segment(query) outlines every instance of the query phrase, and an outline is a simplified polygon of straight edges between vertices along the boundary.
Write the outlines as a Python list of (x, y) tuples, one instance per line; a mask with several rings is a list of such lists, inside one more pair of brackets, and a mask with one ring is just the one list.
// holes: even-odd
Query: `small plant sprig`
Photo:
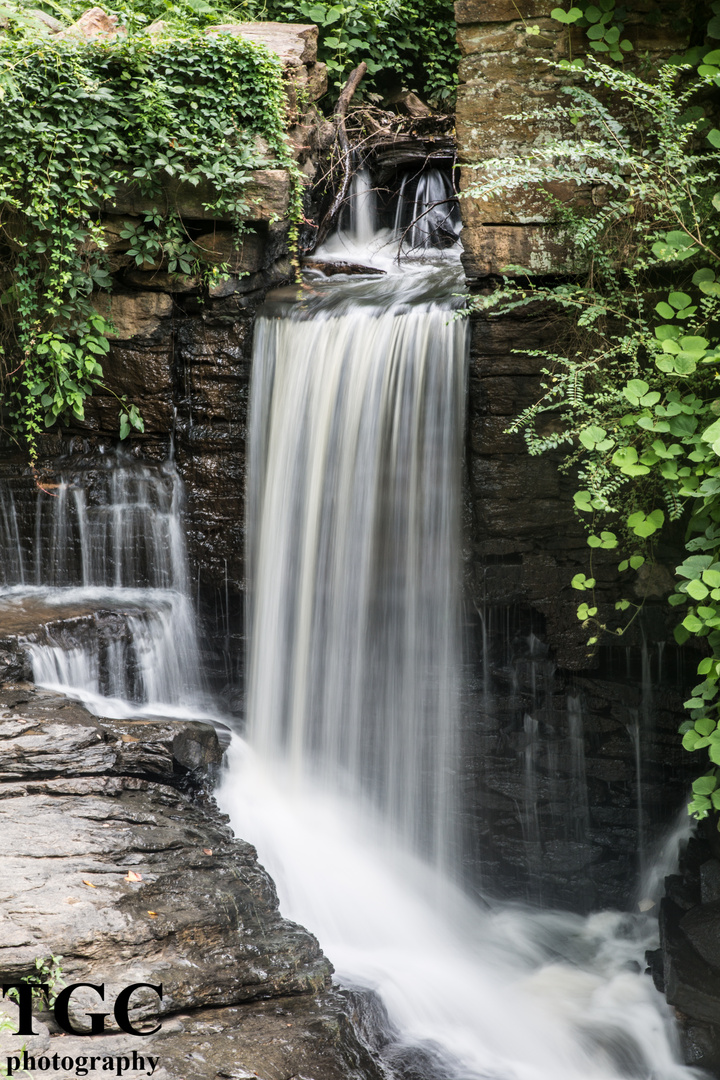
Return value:
[[(257, 135), (262, 135), (276, 161), (291, 168), (295, 202), (300, 184), (285, 138), (285, 106), (281, 64), (265, 47), (230, 35), (207, 36), (196, 27), (154, 40), (140, 31), (105, 42), (57, 41), (25, 32), (0, 36), (0, 91), (3, 120), (0, 129), (0, 386), (6, 426), (34, 461), (41, 432), (69, 414), (82, 421), (86, 399), (101, 384), (111, 325), (94, 303), (93, 293), (111, 286), (99, 216), (126, 183), (136, 184), (140, 193), (166, 206), (173, 183), (195, 186), (209, 207), (241, 224), (245, 210), (244, 188), (254, 167), (267, 163), (267, 154), (257, 149)], [(185, 234), (173, 205), (148, 216), (127, 240), (137, 263), (159, 258), (171, 274), (203, 271), (203, 258)], [(121, 438), (143, 427), (137, 408), (119, 399)]]
[[(561, 348), (532, 352), (545, 361), (543, 396), (514, 420), (509, 431), (523, 431), (531, 454), (566, 448), (562, 469), (579, 477), (573, 506), (588, 530), (589, 570), (574, 576), (571, 587), (586, 595), (576, 610), (593, 650), (602, 634), (624, 635), (628, 622), (610, 623), (599, 614), (593, 552), (618, 550), (621, 581), (653, 559), (656, 542), (669, 521), (685, 525), (685, 551), (668, 604), (685, 612), (674, 634), (680, 645), (692, 638), (705, 654), (697, 666), (700, 679), (685, 704), (689, 717), (680, 728), (686, 750), (708, 750), (711, 769), (695, 782), (689, 812), (699, 818), (720, 809), (720, 293), (720, 133), (704, 112), (720, 81), (720, 49), (705, 56), (704, 71), (692, 75), (689, 65), (664, 67), (651, 81), (593, 60), (581, 74), (582, 83), (564, 87), (566, 97), (553, 118), (568, 134), (544, 139), (520, 158), (482, 162), (482, 177), (466, 194), (483, 201), (508, 191), (542, 197), (547, 184), (560, 184), (582, 196), (565, 202), (547, 197), (555, 215), (553, 227), (564, 236), (574, 257), (576, 278), (555, 286), (533, 284), (531, 272), (473, 304), (492, 316), (542, 299), (567, 316), (570, 329)], [(635, 618), (641, 606), (622, 595), (614, 603), (618, 619)]]

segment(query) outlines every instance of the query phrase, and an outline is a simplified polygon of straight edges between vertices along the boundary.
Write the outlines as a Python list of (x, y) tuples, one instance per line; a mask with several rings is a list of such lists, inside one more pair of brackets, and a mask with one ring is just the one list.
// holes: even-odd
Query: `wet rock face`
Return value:
[[(16, 1052), (22, 1040), (31, 1054), (61, 1049), (64, 1054), (153, 1052), (162, 1058), (161, 1078), (201, 1077), (263, 1075), (277, 1078), (303, 1070), (324, 1080), (377, 1076), (372, 1056), (353, 1030), (350, 1007), (342, 996), (326, 991), (332, 969), (311, 933), (281, 917), (273, 883), (258, 862), (254, 848), (235, 837), (206, 790), (222, 756), (214, 728), (198, 722), (115, 721), (92, 716), (78, 703), (28, 687), (0, 689), (0, 828), (4, 837), (0, 891), (0, 905), (6, 913), (0, 926), (0, 975), (4, 984), (32, 974), (36, 959), (60, 955), (65, 982), (104, 982), (109, 1002), (129, 982), (163, 984), (162, 1002), (152, 991), (136, 991), (130, 1018), (169, 1017), (154, 1041), (123, 1036), (55, 1042), (53, 1021), (35, 1037), (21, 1040), (2, 1034), (3, 1051)], [(98, 1010), (97, 996), (87, 988), (72, 994), (70, 1018), (78, 1030), (87, 1030), (86, 1012)], [(233, 1005), (279, 998), (270, 1007)]]
[[(671, 547), (658, 551), (657, 572), (641, 585), (647, 595), (642, 617), (622, 639), (623, 648), (587, 649), (588, 631), (576, 617), (580, 594), (569, 584), (576, 573), (589, 571), (585, 530), (573, 511), (574, 479), (558, 472), (558, 455), (529, 456), (523, 437), (506, 431), (516, 417), (540, 397), (543, 361), (520, 350), (552, 349), (565, 330), (562, 317), (535, 307), (502, 318), (473, 320), (469, 368), (465, 471), (466, 718), (464, 788), (471, 792), (466, 832), (477, 875), (484, 888), (581, 910), (634, 904), (641, 850), (646, 858), (683, 803), (694, 767), (677, 734), (685, 686), (691, 686), (696, 660), (678, 655), (664, 598), (677, 559)], [(615, 560), (592, 553), (599, 618), (614, 626), (614, 603), (621, 591)]]
[[(251, 846), (235, 839), (211, 800), (198, 787), (222, 757), (213, 728), (202, 723), (99, 720), (77, 704), (48, 694), (5, 691), (0, 700), (0, 816), (5, 854), (3, 908), (14, 913), (3, 923), (0, 968), (6, 976), (19, 977), (33, 967), (35, 957), (51, 952), (70, 958), (66, 970), (75, 978), (102, 971), (104, 982), (117, 987), (132, 981), (164, 984), (161, 1013), (323, 988), (331, 970), (312, 935), (280, 917), (274, 887)], [(141, 876), (141, 881), (127, 881), (129, 870)]]
[(685, 1059), (691, 1064), (700, 1066), (715, 1075), (720, 1074), (720, 950), (720, 837), (714, 823), (703, 822), (698, 835), (690, 840), (681, 860), (679, 873), (666, 879), (666, 895), (662, 902), (660, 920), (661, 948), (648, 956), (656, 986), (665, 993), (678, 1018)]
[[(204, 1008), (163, 1018), (159, 1032), (140, 1038), (119, 1034), (86, 1038), (63, 1036), (60, 1041), (39, 1019), (34, 1021), (36, 1036), (23, 1040), (0, 1032), (0, 1052), (3, 1062), (9, 1054), (17, 1054), (22, 1044), (37, 1058), (59, 1052), (75, 1059), (92, 1055), (122, 1057), (137, 1064), (136, 1076), (153, 1074), (154, 1080), (215, 1080), (229, 1076), (235, 1080), (284, 1080), (294, 1076), (325, 1080), (384, 1080), (386, 1075), (377, 1064), (374, 1046), (357, 1037), (355, 1017), (357, 1012), (352, 994), (332, 989), (321, 995), (302, 995), (221, 1008)], [(15, 1019), (17, 1008), (9, 1002), (5, 1010)]]

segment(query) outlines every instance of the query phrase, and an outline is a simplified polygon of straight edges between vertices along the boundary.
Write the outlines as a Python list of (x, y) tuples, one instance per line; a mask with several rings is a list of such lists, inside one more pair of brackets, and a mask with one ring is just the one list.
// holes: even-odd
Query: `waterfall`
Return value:
[(376, 209), (376, 197), (371, 175), (367, 167), (357, 171), (353, 177), (351, 184), (349, 207), (350, 226), (349, 231), (356, 243), (362, 246), (366, 246), (374, 239), (375, 233)]
[[(316, 933), (341, 982), (380, 996), (390, 1022), (378, 1040), (387, 1080), (689, 1080), (698, 1074), (680, 1064), (670, 1010), (642, 971), (646, 950), (656, 945), (656, 923), (643, 913), (658, 895), (657, 879), (644, 883), (639, 915), (604, 911), (586, 917), (463, 893), (457, 818), (462, 808), (459, 671), (460, 500), (466, 324), (453, 313), (463, 284), (455, 246), (436, 212), (450, 191), (431, 174), (404, 185), (394, 229), (376, 227), (369, 177), (356, 176), (350, 230), (329, 239), (324, 255), (345, 260), (348, 252), (387, 271), (384, 277), (315, 278), (295, 301), (270, 298), (258, 322), (252, 375), (248, 496), (248, 738), (234, 737), (218, 799), (240, 837), (253, 842), (276, 883), (283, 914)], [(31, 646), (36, 680), (80, 698), (102, 715), (212, 716), (203, 694), (182, 527), (182, 488), (171, 462), (156, 468), (121, 457), (69, 475), (38, 493), (32, 536), (20, 527), (11, 492), (0, 492), (0, 537), (5, 549), (0, 605), (26, 604), (44, 612), (49, 638)], [(548, 763), (537, 760), (540, 724), (549, 724), (533, 700), (510, 790), (525, 790), (519, 808), (529, 841), (541, 857), (547, 818), (539, 812)], [(587, 805), (583, 718), (579, 699), (569, 698), (567, 747), (581, 820), (564, 824), (575, 838), (586, 830)], [(484, 620), (483, 723), (493, 724), (490, 649), (497, 633), (511, 641), (508, 609)], [(533, 699), (545, 680), (537, 639), (527, 641)], [(67, 610), (92, 619), (81, 645), (60, 626)], [(509, 699), (520, 699), (515, 671), (508, 671)], [(122, 630), (102, 628), (108, 611)], [(662, 872), (671, 866), (672, 844), (662, 856)]]
[[(438, 168), (402, 175), (397, 193), (389, 202), (395, 202), (394, 216), (386, 210), (388, 225), (379, 227), (380, 207), (377, 189), (368, 167), (358, 167), (353, 175), (340, 227), (315, 254), (320, 258), (346, 260), (366, 265), (372, 264), (380, 268), (390, 269), (401, 259), (437, 263), (443, 255), (448, 255), (453, 264), (459, 256), (460, 213), (451, 174)], [(390, 193), (383, 191), (386, 201)]]
[(455, 819), (452, 788), (457, 752), (458, 575), (459, 493), (465, 365), (465, 320), (453, 320), (448, 298), (411, 303), (415, 286), (399, 277), (364, 287), (363, 303), (341, 313), (310, 310), (302, 304), (260, 318), (256, 331), (251, 410), (249, 510), (250, 641), (248, 707), (250, 740), (264, 756), (286, 757), (298, 774), (313, 772), (324, 786), (342, 787), (374, 806), (384, 822), (413, 847), (444, 863), (454, 845), (447, 829)]
[[(0, 519), (8, 553), (3, 566), (4, 587), (0, 591), (0, 606), (32, 605), (47, 625), (45, 639), (29, 645), (35, 683), (79, 698), (93, 711), (117, 717), (141, 714), (196, 715), (207, 711), (195, 620), (189, 597), (189, 583), (182, 517), (182, 485), (171, 461), (155, 468), (115, 454), (89, 468), (61, 474), (58, 482), (38, 488), (30, 548), (23, 551), (12, 492), (0, 491)], [(116, 626), (105, 629), (101, 617), (85, 623), (80, 640), (65, 641), (61, 624), (54, 630), (55, 613), (69, 608), (83, 615), (113, 611), (123, 614), (124, 631), (118, 635)]]
[(460, 216), (450, 174), (435, 168), (423, 171), (414, 180), (406, 176), (401, 182), (395, 218), (394, 231), (398, 239), (402, 254), (406, 256), (413, 251), (451, 247), (457, 243), (460, 230)]
[[(458, 807), (458, 678), (460, 646), (457, 624), (464, 327), (453, 319), (451, 293), (459, 291), (455, 251), (441, 263), (430, 233), (423, 260), (389, 261), (385, 252), (396, 231), (377, 228), (370, 243), (339, 233), (328, 241), (322, 256), (347, 259), (349, 242), (358, 261), (383, 266), (387, 276), (316, 278), (294, 301), (269, 301), (257, 325), (252, 376), (248, 500), (248, 741), (234, 739), (218, 800), (239, 835), (253, 842), (276, 883), (283, 913), (316, 933), (342, 984), (374, 990), (384, 1002), (392, 1026), (382, 1053), (388, 1077), (416, 1076), (425, 1080), (615, 1080), (641, 1076), (661, 1080), (689, 1080), (693, 1073), (679, 1064), (669, 1009), (641, 970), (645, 950), (656, 942), (652, 919), (607, 912), (585, 918), (489, 901), (476, 905), (458, 887), (455, 817)], [(529, 715), (525, 727), (525, 821), (535, 840), (540, 825), (535, 808), (537, 722)], [(573, 706), (569, 750), (579, 785), (585, 773), (581, 712)], [(428, 206), (428, 184), (415, 195)]]

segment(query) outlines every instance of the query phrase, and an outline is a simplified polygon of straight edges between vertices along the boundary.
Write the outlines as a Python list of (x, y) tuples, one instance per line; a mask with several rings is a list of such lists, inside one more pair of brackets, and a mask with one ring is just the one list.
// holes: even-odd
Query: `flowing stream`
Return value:
[[(246, 739), (234, 736), (218, 800), (240, 836), (254, 843), (277, 885), (283, 913), (316, 933), (342, 984), (374, 990), (382, 1000), (391, 1024), (383, 1052), (390, 1075), (439, 1080), (678, 1080), (698, 1074), (680, 1064), (669, 1010), (643, 971), (645, 949), (655, 945), (656, 924), (650, 917), (603, 911), (587, 918), (493, 901), (474, 903), (461, 891), (463, 854), (458, 834), (460, 536), (461, 471), (467, 324), (454, 317), (462, 284), (448, 180), (434, 171), (404, 189), (394, 228), (377, 229), (373, 191), (367, 174), (356, 176), (350, 224), (329, 240), (321, 257), (373, 264), (385, 275), (311, 279), (298, 297), (294, 288), (270, 297), (257, 325), (252, 387), (248, 503), (249, 638)], [(0, 528), (8, 553), (0, 604), (78, 605), (126, 612), (124, 643), (37, 644), (32, 655), (37, 682), (70, 692), (105, 714), (207, 715), (183, 546), (177, 477), (170, 463), (163, 473), (122, 462), (107, 469), (104, 492), (93, 500), (74, 478), (64, 479), (53, 496), (40, 496), (34, 546), (24, 551), (12, 501), (0, 503)], [(584, 777), (580, 704), (574, 712), (572, 759)], [(532, 805), (525, 807), (526, 828), (535, 830)], [(581, 830), (588, 806), (578, 799)]]
[(462, 854), (454, 828), (458, 804), (459, 516), (466, 326), (452, 314), (461, 285), (457, 250), (438, 216), (449, 193), (443, 174), (432, 172), (398, 208), (394, 230), (369, 227), (374, 198), (367, 173), (355, 177), (349, 224), (327, 243), (323, 257), (379, 266), (386, 276), (314, 280), (301, 296), (270, 300), (258, 322), (253, 369), (248, 507), (250, 599), (248, 742), (234, 741), (219, 800), (239, 834), (251, 840), (276, 881), (284, 914), (315, 931), (343, 984), (373, 989), (380, 995), (395, 1031), (386, 1061), (402, 1060), (402, 1048), (424, 1048), (424, 1076), (508, 1080), (619, 1080), (622, 1076), (672, 1080), (692, 1074), (678, 1060), (668, 1009), (641, 968), (656, 931), (651, 919), (607, 912), (586, 918), (495, 903), (476, 906), (460, 890)]

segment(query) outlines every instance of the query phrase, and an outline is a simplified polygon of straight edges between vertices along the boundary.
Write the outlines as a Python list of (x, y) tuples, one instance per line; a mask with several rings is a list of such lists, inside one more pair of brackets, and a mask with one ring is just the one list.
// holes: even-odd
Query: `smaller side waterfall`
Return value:
[[(0, 589), (0, 605), (31, 607), (46, 626), (45, 639), (30, 645), (30, 656), (36, 683), (82, 699), (91, 710), (105, 715), (124, 716), (145, 713), (180, 716), (202, 712), (208, 706), (199, 663), (195, 617), (189, 597), (187, 561), (181, 513), (183, 487), (171, 461), (154, 467), (123, 457), (108, 457), (89, 468), (61, 474), (59, 481), (38, 491), (31, 543), (23, 550), (12, 492), (0, 491), (0, 530), (10, 556), (4, 560), (4, 587)], [(82, 617), (82, 630), (67, 639), (61, 624), (67, 613)], [(121, 617), (109, 623), (104, 617), (112, 611)]]
[(0, 487), (0, 548), (2, 555), (0, 562), (0, 585), (23, 584), (25, 580), (25, 562), (21, 543), (15, 502), (12, 490), (5, 490)]
[(166, 464), (161, 470), (120, 459), (92, 476), (90, 485), (82, 474), (62, 477), (54, 493), (39, 492), (36, 515), (36, 535), (33, 559), (35, 585), (76, 586), (145, 587), (188, 590), (184, 542), (180, 520), (180, 481), (174, 469)]
[(192, 608), (187, 596), (167, 590), (70, 590), (66, 592), (86, 606), (93, 600), (102, 608), (106, 607), (122, 613), (124, 630), (119, 632), (114, 625), (108, 633), (100, 617), (84, 629), (81, 644), (69, 644), (50, 629), (48, 642), (32, 644), (30, 654), (35, 684), (79, 699), (93, 712), (106, 716), (163, 715), (183, 716), (201, 714), (207, 705), (198, 658), (198, 645)]
[(453, 188), (451, 175), (439, 169), (430, 169), (421, 173), (417, 179), (405, 177), (401, 184), (395, 218), (394, 230), (400, 245), (400, 252), (405, 255), (430, 248), (447, 248), (455, 245), (459, 237), (461, 222), (457, 201)]

